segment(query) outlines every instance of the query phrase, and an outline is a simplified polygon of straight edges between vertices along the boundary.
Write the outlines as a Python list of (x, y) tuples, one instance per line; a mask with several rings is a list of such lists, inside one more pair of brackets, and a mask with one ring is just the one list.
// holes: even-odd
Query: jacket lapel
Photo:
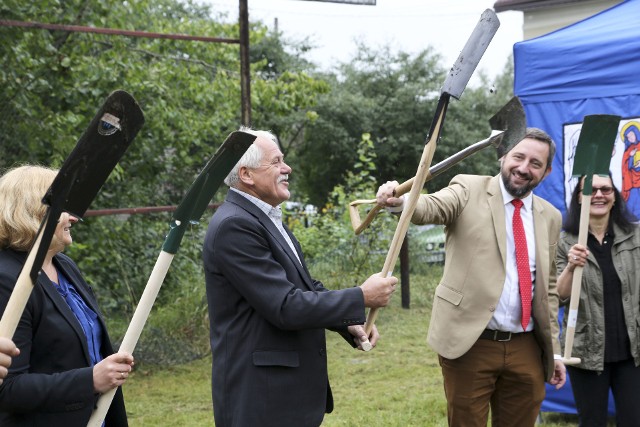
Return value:
[[(75, 333), (81, 343), (86, 361), (90, 366), (91, 360), (88, 350), (86, 337), (80, 323), (72, 311), (67, 303), (55, 287), (56, 285), (41, 271), (38, 279), (38, 283), (52, 302), (55, 307), (69, 324)], [(77, 283), (73, 276), (69, 272), (67, 268), (56, 261), (56, 267), (60, 270), (60, 274), (64, 274), (71, 283), (78, 289)]]
[(502, 265), (506, 266), (506, 226), (504, 210), (504, 200), (501, 193), (499, 181), (500, 177), (499, 175), (491, 179), (487, 189), (488, 197), (488, 201), (492, 214), (494, 230), (502, 259)]
[(548, 273), (550, 268), (549, 261), (549, 245), (550, 245), (548, 233), (549, 229), (546, 218), (543, 214), (544, 208), (535, 195), (533, 197), (532, 210), (534, 227), (535, 243), (535, 260), (536, 264), (535, 283), (534, 301), (539, 301), (542, 294), (548, 292), (549, 277)]
[(283, 225), (285, 229), (295, 246), (300, 256), (300, 262), (281, 233), (270, 218), (252, 202), (244, 197), (230, 190), (227, 196), (227, 201), (231, 202), (238, 205), (254, 216), (260, 223), (271, 235), (281, 248), (287, 255), (298, 271), (308, 287), (313, 290), (313, 282), (307, 268), (300, 263), (304, 263), (301, 247), (291, 232)]

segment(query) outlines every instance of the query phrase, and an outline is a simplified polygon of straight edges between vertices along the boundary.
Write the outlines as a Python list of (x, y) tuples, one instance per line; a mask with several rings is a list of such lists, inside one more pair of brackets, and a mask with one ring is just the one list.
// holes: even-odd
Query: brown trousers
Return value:
[(439, 356), (444, 382), (445, 393), (448, 405), (448, 417), (449, 425), (455, 427), (479, 427), (487, 425), (489, 411), (491, 407), (492, 427), (521, 427), (534, 426), (545, 394), (545, 381), (542, 363), (542, 352), (532, 332), (514, 336), (509, 342), (503, 342), (479, 339), (466, 354), (456, 359), (449, 359)]

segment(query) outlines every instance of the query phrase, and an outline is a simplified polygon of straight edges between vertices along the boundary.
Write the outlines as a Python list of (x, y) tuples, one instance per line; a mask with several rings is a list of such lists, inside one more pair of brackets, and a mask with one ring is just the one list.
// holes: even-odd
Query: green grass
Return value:
[[(446, 426), (446, 406), (437, 356), (427, 345), (426, 340), (432, 291), (439, 274), (435, 274), (433, 279), (412, 275), (412, 309), (400, 308), (400, 291), (395, 294), (390, 306), (380, 311), (377, 322), (381, 337), (377, 347), (373, 351), (366, 353), (352, 350), (339, 334), (328, 332), (329, 373), (335, 402), (334, 413), (326, 415), (323, 425), (328, 427), (347, 426)], [(131, 427), (154, 426), (213, 426), (210, 386), (211, 376), (211, 357), (171, 368), (145, 368), (143, 362), (123, 388)], [(559, 414), (544, 414), (544, 422), (539, 426), (550, 427), (577, 426), (576, 417)]]

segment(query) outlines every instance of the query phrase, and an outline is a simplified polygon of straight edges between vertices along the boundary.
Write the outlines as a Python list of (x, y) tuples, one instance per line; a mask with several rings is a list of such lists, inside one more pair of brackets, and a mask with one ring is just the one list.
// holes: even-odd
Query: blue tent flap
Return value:
[(519, 96), (523, 103), (530, 102), (572, 100), (599, 97), (608, 97), (624, 95), (638, 92), (638, 66), (640, 62), (640, 31), (637, 18), (640, 14), (640, 1), (630, 0), (577, 23), (543, 36), (515, 44), (514, 48), (515, 70), (515, 94)]

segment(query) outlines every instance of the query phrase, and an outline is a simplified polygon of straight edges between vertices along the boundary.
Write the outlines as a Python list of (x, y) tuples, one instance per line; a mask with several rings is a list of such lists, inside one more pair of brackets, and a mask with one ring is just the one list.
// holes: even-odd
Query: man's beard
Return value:
[(509, 178), (510, 178), (511, 173), (507, 171), (501, 171), (501, 177), (505, 188), (509, 194), (516, 198), (520, 198), (524, 196), (535, 188), (536, 184), (531, 181), (527, 184), (520, 187), (516, 187), (512, 185)]

